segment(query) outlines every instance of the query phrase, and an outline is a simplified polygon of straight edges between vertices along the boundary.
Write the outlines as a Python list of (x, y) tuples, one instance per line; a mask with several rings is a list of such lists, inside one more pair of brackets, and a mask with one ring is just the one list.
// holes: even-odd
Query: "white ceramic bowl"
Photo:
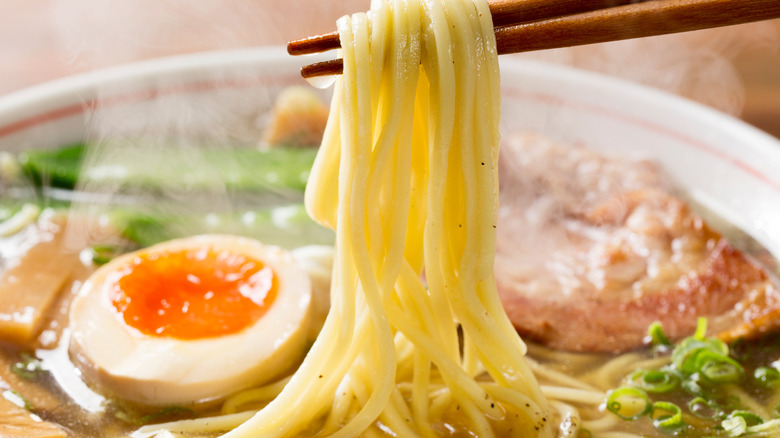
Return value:
[[(653, 158), (660, 161), (677, 183), (700, 203), (752, 235), (776, 256), (780, 252), (780, 141), (733, 118), (675, 96), (611, 78), (562, 67), (511, 59), (502, 59), (503, 130), (535, 130), (559, 140), (582, 143), (604, 152)], [(229, 131), (261, 120), (276, 93), (284, 86), (306, 83), (298, 77), (298, 67), (312, 58), (291, 58), (280, 48), (259, 49), (190, 55), (130, 65), (67, 78), (0, 98), (0, 150), (16, 150), (33, 147), (50, 147), (107, 135), (136, 135), (143, 132), (174, 129), (191, 134)]]

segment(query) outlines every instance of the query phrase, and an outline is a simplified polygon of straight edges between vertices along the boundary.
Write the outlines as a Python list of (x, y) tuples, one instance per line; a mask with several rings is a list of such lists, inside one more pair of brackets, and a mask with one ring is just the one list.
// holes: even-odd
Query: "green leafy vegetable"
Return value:
[(119, 209), (112, 212), (110, 216), (113, 224), (122, 231), (124, 237), (134, 242), (140, 247), (144, 247), (175, 238), (199, 234), (224, 233), (251, 237), (266, 243), (290, 248), (300, 246), (302, 242), (309, 244), (333, 244), (333, 232), (317, 224), (309, 218), (302, 203), (296, 203), (261, 209), (238, 211), (233, 213), (189, 214), (146, 213), (127, 209)]
[(77, 183), (102, 186), (121, 183), (123, 188), (134, 187), (159, 190), (195, 190), (210, 187), (217, 181), (229, 190), (260, 191), (284, 189), (298, 191), (304, 190), (317, 149), (277, 146), (264, 151), (253, 148), (232, 148), (209, 146), (187, 148), (187, 154), (182, 153), (181, 147), (167, 147), (151, 148), (147, 145), (137, 149), (137, 145), (148, 140), (126, 139), (123, 147), (114, 145), (117, 149), (136, 150), (140, 152), (101, 158), (104, 162), (86, 172), (81, 167), (88, 150), (93, 145), (80, 143), (53, 150), (29, 150), (20, 155), (20, 163), (26, 175), (38, 186), (48, 186), (73, 190)]
[(78, 143), (60, 148), (48, 150), (42, 149), (31, 149), (20, 154), (19, 161), (24, 173), (38, 186), (49, 185), (54, 187), (73, 188), (79, 177), (82, 159), (85, 148), (84, 144)]
[(90, 249), (92, 262), (99, 266), (107, 263), (115, 257), (124, 253), (126, 249), (120, 246), (112, 244), (95, 244)]

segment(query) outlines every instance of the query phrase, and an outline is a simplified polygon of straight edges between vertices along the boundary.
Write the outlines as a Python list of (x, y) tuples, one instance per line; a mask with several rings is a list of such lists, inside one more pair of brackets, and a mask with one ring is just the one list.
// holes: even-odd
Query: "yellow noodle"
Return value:
[(591, 382), (597, 387), (606, 388), (619, 386), (620, 380), (628, 374), (625, 370), (632, 370), (636, 369), (636, 364), (645, 357), (638, 353), (626, 353), (617, 356), (600, 366), (591, 373), (583, 376), (583, 380)]
[[(780, 405), (780, 390), (775, 389), (770, 397), (764, 403), (767, 408), (772, 410), (770, 411), (775, 411)], [(770, 412), (773, 418), (777, 416), (774, 412)]]
[(452, 406), (452, 396), (451, 392), (448, 387), (434, 394), (431, 394), (431, 400), (429, 412), (430, 412), (429, 418), (441, 418), (448, 407)]
[(546, 381), (557, 384), (566, 385), (573, 388), (577, 388), (585, 390), (597, 390), (595, 386), (587, 384), (581, 380), (559, 371), (557, 371), (549, 367), (541, 365), (532, 359), (528, 358), (529, 365), (532, 369), (539, 380)]
[(461, 432), (487, 438), (507, 430), (520, 436), (552, 436), (555, 429), (546, 399), (525, 356), (526, 348), (502, 309), (493, 275), (498, 192), (497, 170), (500, 109), (498, 63), (490, 12), (484, 0), (373, 0), (370, 11), (341, 18), (338, 22), (345, 71), (337, 82), (328, 125), (304, 196), (307, 210), (315, 220), (336, 230), (336, 252), (331, 288), (331, 311), (307, 356), (278, 396), (244, 423), (227, 433), (226, 437), (285, 437), (313, 433), (335, 437), (378, 436), (389, 430), (400, 436), (435, 436), (434, 425), (446, 423), (454, 414)]
[(255, 411), (248, 411), (239, 413), (206, 418), (178, 421), (145, 426), (140, 428), (132, 434), (132, 438), (142, 438), (153, 437), (162, 431), (166, 431), (176, 433), (184, 433), (193, 432), (198, 433), (219, 432), (229, 430), (241, 424), (254, 415)]
[(740, 386), (734, 384), (725, 386), (725, 392), (729, 395), (735, 396), (739, 399), (740, 403), (746, 406), (749, 410), (765, 419), (770, 419), (774, 417), (767, 408), (771, 408), (775, 405), (765, 405), (758, 401), (743, 390)]
[(266, 402), (276, 397), (282, 390), (285, 385), (289, 382), (289, 378), (285, 378), (262, 387), (239, 392), (228, 398), (223, 404), (221, 409), (223, 414), (231, 414), (239, 412), (239, 407), (249, 404), (262, 402)]
[(557, 416), (559, 419), (559, 438), (576, 438), (581, 430), (582, 422), (579, 412), (575, 407), (565, 403), (557, 401), (551, 401), (550, 404), (553, 409), (557, 412)]
[[(593, 420), (583, 420), (583, 428), (587, 429), (594, 433), (598, 431), (603, 431), (614, 430), (618, 424), (625, 424), (625, 420), (620, 418), (615, 415), (609, 414), (605, 411), (602, 415), (597, 418)], [(600, 436), (597, 433), (596, 436)]]
[(633, 364), (626, 366), (628, 367), (627, 374), (636, 369), (657, 369), (667, 365), (671, 362), (671, 355), (665, 355), (665, 356), (646, 358), (640, 360)]
[(565, 387), (558, 387), (541, 385), (542, 391), (548, 399), (552, 399), (590, 405), (599, 405), (604, 402), (606, 396), (605, 392), (592, 390), (584, 390)]

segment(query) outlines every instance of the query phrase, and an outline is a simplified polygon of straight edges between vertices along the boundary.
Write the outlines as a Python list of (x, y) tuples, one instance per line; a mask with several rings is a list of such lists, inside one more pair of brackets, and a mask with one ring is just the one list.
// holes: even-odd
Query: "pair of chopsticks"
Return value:
[[(489, 0), (489, 7), (493, 18), (498, 54), (505, 54), (559, 48), (690, 31), (745, 23), (780, 18), (780, 0)], [(288, 44), (288, 52), (292, 55), (310, 54), (339, 48), (339, 38), (336, 32), (293, 41)], [(301, 73), (304, 78), (340, 74), (344, 67), (341, 58), (308, 65), (302, 68)]]

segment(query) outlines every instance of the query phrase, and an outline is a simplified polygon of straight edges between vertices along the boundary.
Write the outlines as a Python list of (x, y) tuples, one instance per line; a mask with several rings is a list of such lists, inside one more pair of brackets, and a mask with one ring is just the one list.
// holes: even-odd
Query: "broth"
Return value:
[[(295, 202), (271, 207), (262, 211), (237, 209), (227, 213), (201, 213), (189, 215), (188, 221), (172, 215), (149, 219), (155, 211), (144, 210), (142, 215), (131, 217), (125, 214), (121, 223), (138, 226), (136, 233), (129, 235), (83, 214), (85, 210), (78, 205), (70, 209), (56, 206), (59, 216), (44, 215), (38, 220), (45, 221), (68, 214), (68, 227), (78, 236), (99, 236), (99, 241), (82, 240), (82, 247), (75, 249), (82, 261), (73, 272), (54, 305), (48, 311), (46, 324), (35, 341), (22, 347), (7, 346), (0, 351), (0, 378), (4, 383), (4, 396), (21, 404), (42, 419), (61, 425), (73, 437), (127, 436), (144, 424), (216, 415), (220, 413), (220, 401), (186, 406), (145, 406), (112, 398), (90, 388), (80, 378), (77, 370), (68, 358), (67, 347), (68, 330), (67, 311), (71, 299), (95, 268), (93, 243), (109, 243), (116, 254), (132, 249), (183, 235), (219, 231), (258, 236), (263, 240), (293, 248), (313, 243), (330, 243), (333, 236), (312, 222), (299, 221), (301, 210)], [(591, 398), (586, 401), (572, 400), (556, 404), (558, 418), (549, 421), (561, 421), (563, 434), (572, 423), (582, 424), (584, 428), (611, 429), (647, 436), (665, 436), (646, 418), (634, 421), (625, 421), (605, 411), (602, 395), (624, 383), (624, 379), (639, 367), (658, 368), (668, 363), (668, 356), (655, 356), (650, 348), (618, 355), (578, 353), (555, 351), (529, 343), (529, 355), (541, 384), (552, 388), (564, 386), (585, 391)], [(751, 342), (742, 342), (732, 346), (734, 355), (744, 361), (747, 376), (758, 366), (765, 366), (780, 358), (780, 335), (773, 334)], [(698, 206), (694, 207), (741, 249), (776, 275), (780, 272), (775, 258), (754, 239)], [(746, 407), (766, 406), (762, 411), (769, 419), (775, 416), (773, 409), (780, 401), (780, 391), (764, 389), (750, 382), (731, 391), (740, 391)], [(707, 436), (716, 432), (718, 422), (698, 419), (686, 412), (685, 421), (702, 426), (701, 432), (685, 436)], [(578, 408), (581, 418), (560, 419), (567, 403)], [(458, 436), (457, 420), (440, 426), (442, 431)], [(187, 226), (159, 228), (166, 221), (179, 221)], [(674, 395), (670, 400), (682, 405), (685, 400)], [(6, 240), (6, 248), (14, 249), (13, 240)], [(205, 437), (216, 435), (198, 434), (192, 436)]]

